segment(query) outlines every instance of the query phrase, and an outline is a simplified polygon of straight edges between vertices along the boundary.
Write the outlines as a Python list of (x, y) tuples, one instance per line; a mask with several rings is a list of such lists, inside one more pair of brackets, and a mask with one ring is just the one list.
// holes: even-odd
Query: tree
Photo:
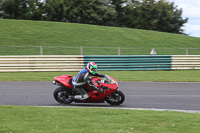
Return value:
[(109, 5), (109, 2), (106, 0), (46, 0), (44, 6), (44, 8), (46, 16), (46, 20), (55, 21), (63, 21), (77, 23), (95, 24), (98, 25), (115, 25), (116, 12), (113, 6)]
[(99, 25), (115, 25), (116, 13), (116, 12), (113, 6), (109, 5), (109, 2), (105, 0), (72, 0), (74, 1), (70, 1), (68, 8), (67, 6), (66, 14), (66, 18), (69, 22), (82, 23), (92, 24)]
[(125, 7), (126, 9), (124, 14), (126, 14), (123, 18), (124, 25), (131, 28), (136, 28), (140, 29), (153, 30), (167, 32), (174, 33), (178, 33), (183, 34), (183, 30), (181, 28), (187, 21), (189, 19), (182, 19), (181, 15), (182, 13), (182, 9), (177, 9), (177, 5), (176, 7), (173, 2), (171, 3), (164, 0), (154, 1), (156, 0), (141, 0), (143, 1), (138, 4), (137, 2), (137, 5), (133, 4), (130, 4)]
[(43, 9), (44, 7), (45, 16), (46, 14), (45, 18), (46, 20), (51, 21), (63, 21), (65, 18), (66, 12), (65, 12), (68, 5), (66, 5), (64, 4), (68, 2), (68, 0), (46, 0)]
[(18, 0), (8, 0), (4, 1), (1, 2), (3, 2), (1, 8), (2, 11), (3, 9), (3, 13), (2, 17), (5, 18), (12, 18), (16, 19), (20, 17), (21, 15), (21, 10), (19, 4), (20, 6), (20, 1)]
[[(158, 22), (157, 23), (157, 30), (162, 31), (164, 31), (172, 33), (179, 33), (183, 34), (183, 30), (181, 28), (186, 22), (187, 24), (188, 18), (184, 19), (181, 17), (182, 13), (182, 9), (178, 9), (177, 6), (174, 5), (174, 3), (169, 3), (163, 0), (162, 0), (158, 2), (156, 6), (158, 7), (156, 8), (160, 9), (160, 11), (162, 14), (162, 18), (160, 15), (160, 18)], [(159, 6), (160, 8), (158, 8)]]
[[(122, 6), (122, 10), (120, 10), (121, 12), (117, 19), (119, 24), (120, 24), (121, 27), (125, 27), (136, 28), (135, 26), (138, 24), (137, 21), (141, 22), (138, 19), (138, 17), (139, 13), (140, 13), (138, 9), (140, 8), (140, 4), (142, 4), (137, 0), (127, 0), (126, 2), (125, 0)], [(119, 14), (119, 12), (117, 13)]]
[(126, 3), (126, 0), (110, 0), (110, 2), (114, 7), (115, 11), (116, 10), (117, 15), (116, 22), (117, 20), (117, 25), (120, 26), (122, 25), (121, 20), (121, 19), (123, 15), (123, 9), (124, 11), (123, 7), (124, 6), (122, 5)]
[[(1, 6), (0, 8), (3, 12), (1, 16), (2, 18), (11, 19), (32, 19), (35, 14), (36, 16), (36, 11), (37, 13), (40, 8), (39, 7), (41, 3), (37, 0), (1, 0)], [(40, 19), (42, 18), (37, 18)]]

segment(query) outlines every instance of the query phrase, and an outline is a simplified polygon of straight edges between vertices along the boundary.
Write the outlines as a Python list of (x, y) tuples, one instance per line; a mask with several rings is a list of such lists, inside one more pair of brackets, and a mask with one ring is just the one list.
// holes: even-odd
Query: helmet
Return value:
[(97, 65), (93, 62), (89, 62), (86, 67), (86, 68), (90, 73), (95, 74), (96, 73)]

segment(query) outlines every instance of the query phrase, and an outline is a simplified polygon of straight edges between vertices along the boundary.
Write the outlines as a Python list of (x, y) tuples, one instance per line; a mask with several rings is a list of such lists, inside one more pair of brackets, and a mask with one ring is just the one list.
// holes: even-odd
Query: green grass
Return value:
[[(149, 54), (152, 48), (156, 48), (156, 53), (163, 55), (170, 55), (185, 54), (185, 48), (189, 48), (189, 54), (200, 54), (200, 38), (191, 37), (182, 35), (166, 33), (162, 32), (150, 31), (127, 28), (111, 27), (82, 24), (58, 22), (38, 21), (16, 20), (0, 19), (0, 55), (36, 55), (40, 54), (40, 47), (42, 44), (44, 51), (45, 55), (65, 54), (74, 55), (80, 54), (80, 46), (84, 46), (84, 55), (98, 54), (102, 54), (117, 55), (117, 47), (121, 47), (121, 55), (131, 55), (135, 54), (138, 55), (145, 54), (145, 55)], [(92, 47), (110, 47), (108, 48), (90, 48)]]
[(200, 122), (199, 124), (200, 117), (200, 113), (193, 114), (177, 112), (173, 112), (165, 111), (161, 112), (153, 111), (142, 111), (132, 110), (114, 109), (92, 108), (58, 108), (30, 107), (4, 106), (0, 106), (0, 119), (1, 117), (0, 126), (0, 132), (3, 133), (66, 133), (199, 133), (200, 129)]
[[(102, 71), (98, 72), (101, 73), (109, 75), (113, 77), (118, 81), (160, 81), (164, 82), (168, 81), (169, 82), (200, 82), (200, 77), (199, 79), (200, 71), (200, 70), (184, 70), (180, 71)], [(74, 76), (79, 72), (19, 72), (17, 73), (0, 73), (0, 81), (52, 81), (55, 76), (58, 76), (68, 74)]]
[[(172, 55), (185, 54), (185, 48), (189, 48), (189, 54), (200, 54), (200, 38), (191, 37), (187, 36), (160, 32), (125, 28), (110, 27), (80, 24), (58, 22), (36, 21), (12, 20), (0, 19), (0, 55), (40, 55), (40, 47), (42, 44), (45, 55), (59, 55), (61, 54), (76, 55), (80, 54), (80, 46), (84, 46), (84, 54), (89, 55), (98, 54), (117, 55), (117, 47), (121, 47), (121, 55), (145, 55), (149, 54), (152, 48), (156, 48), (156, 52), (161, 55)], [(192, 114), (176, 112), (170, 112), (166, 111), (162, 112), (150, 111), (143, 111), (114, 109), (78, 108), (52, 108), (34, 107), (0, 106), (0, 133), (85, 133), (126, 133), (130, 132), (139, 133), (196, 133), (200, 132), (200, 126), (199, 122), (200, 118), (200, 114)], [(187, 70), (185, 71), (102, 71), (100, 72), (114, 77), (117, 81), (160, 81), (183, 82), (200, 82), (200, 70)], [(79, 72), (21, 72), (17, 73), (0, 73), (0, 81), (52, 81), (54, 76), (69, 74), (74, 76)], [(92, 48), (94, 47), (104, 47), (102, 48)]]

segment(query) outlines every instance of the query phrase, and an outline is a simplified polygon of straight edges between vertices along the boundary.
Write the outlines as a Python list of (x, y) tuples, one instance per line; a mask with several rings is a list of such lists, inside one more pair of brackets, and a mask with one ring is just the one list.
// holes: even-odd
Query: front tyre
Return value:
[(73, 100), (72, 100), (68, 97), (72, 95), (71, 94), (70, 92), (67, 88), (60, 86), (62, 87), (55, 88), (57, 89), (53, 92), (55, 93), (53, 94), (56, 101), (62, 104), (69, 104), (73, 102)]
[(106, 97), (105, 101), (110, 104), (113, 105), (119, 105), (123, 103), (125, 99), (125, 95), (120, 91), (115, 91), (117, 92), (112, 93), (110, 96)]

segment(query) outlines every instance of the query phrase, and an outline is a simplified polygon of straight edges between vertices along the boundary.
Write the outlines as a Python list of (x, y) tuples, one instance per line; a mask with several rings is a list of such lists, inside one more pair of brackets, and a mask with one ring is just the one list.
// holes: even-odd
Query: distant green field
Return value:
[(80, 55), (80, 47), (83, 46), (84, 55), (103, 55), (101, 54), (110, 55), (114, 55), (118, 54), (118, 47), (122, 48), (121, 49), (121, 55), (149, 55), (152, 48), (156, 48), (157, 54), (162, 55), (173, 55), (186, 54), (186, 48), (189, 48), (189, 54), (200, 54), (200, 38), (191, 37), (182, 35), (166, 33), (162, 32), (150, 31), (127, 28), (111, 27), (82, 24), (78, 24), (59, 22), (37, 21), (18, 20), (14, 20), (0, 19), (0, 55), (40, 55), (40, 46), (43, 46), (43, 54), (48, 55), (59, 55), (63, 54), (72, 55)]

